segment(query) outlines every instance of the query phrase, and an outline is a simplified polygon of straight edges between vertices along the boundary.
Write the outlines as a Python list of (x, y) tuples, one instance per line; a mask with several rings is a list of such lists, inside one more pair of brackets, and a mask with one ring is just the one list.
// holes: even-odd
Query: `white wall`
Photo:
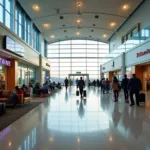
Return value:
[[(102, 66), (102, 73), (109, 72), (110, 71), (117, 70), (121, 69), (122, 65), (122, 55), (119, 56), (112, 60), (108, 62), (103, 65)], [(113, 63), (114, 61), (114, 67), (112, 67)], [(104, 68), (106, 69), (103, 69)]]
[(121, 43), (122, 36), (126, 35), (127, 32), (138, 23), (141, 23), (141, 29), (142, 29), (150, 25), (150, 16), (149, 18), (150, 10), (150, 0), (146, 0), (139, 8), (128, 20), (121, 28), (110, 40), (110, 51), (112, 51), (115, 46), (116, 46), (116, 47), (120, 45)]
[(148, 39), (148, 40), (139, 46), (135, 48), (130, 51), (128, 51), (125, 55), (125, 64), (128, 68), (128, 66), (132, 66), (138, 64), (146, 62), (149, 62), (150, 60), (150, 53), (146, 55), (139, 57), (138, 58), (136, 54), (138, 54), (136, 53), (147, 51), (145, 50), (150, 49), (150, 39)]

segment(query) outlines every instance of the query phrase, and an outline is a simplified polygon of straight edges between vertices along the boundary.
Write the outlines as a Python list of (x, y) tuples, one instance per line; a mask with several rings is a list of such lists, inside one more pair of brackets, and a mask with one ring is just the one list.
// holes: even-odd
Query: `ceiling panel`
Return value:
[[(72, 38), (85, 38), (107, 42), (108, 40), (112, 35), (126, 20), (129, 16), (137, 7), (142, 1), (143, 0), (86, 0), (80, 0), (83, 2), (83, 6), (80, 10), (80, 15), (78, 15), (78, 9), (76, 5), (76, 0), (70, 1), (72, 0), (19, 0), (20, 3), (25, 10), (31, 18), (43, 35), (48, 42), (52, 42)], [(40, 8), (40, 11), (38, 12), (33, 11), (32, 7), (34, 4), (38, 4)], [(76, 20), (78, 19), (82, 20), (80, 24), (81, 30), (78, 30), (77, 27)], [(44, 23), (52, 24), (51, 25), (50, 29), (44, 29), (43, 26)], [(124, 10), (123, 11), (122, 6), (126, 4), (130, 7), (129, 8), (128, 10)], [(111, 27), (110, 25), (111, 22), (115, 22), (117, 26)], [(50, 38), (50, 35), (55, 35), (55, 38), (53, 39)], [(80, 36), (76, 36), (76, 32), (80, 32)], [(58, 15), (56, 9), (57, 9), (61, 10), (60, 11)], [(98, 15), (99, 17), (97, 20), (94, 15)], [(64, 19), (60, 19), (60, 15), (64, 17)], [(108, 37), (103, 37), (104, 34), (108, 35), (106, 36)]]

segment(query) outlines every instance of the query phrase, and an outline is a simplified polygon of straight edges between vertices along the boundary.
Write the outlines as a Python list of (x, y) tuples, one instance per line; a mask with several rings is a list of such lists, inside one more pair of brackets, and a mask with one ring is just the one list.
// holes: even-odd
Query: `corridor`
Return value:
[(118, 104), (113, 102), (113, 96), (110, 92), (110, 94), (101, 95), (99, 89), (95, 88), (91, 88), (87, 89), (87, 100), (80, 101), (79, 97), (75, 95), (77, 89), (73, 87), (68, 89), (66, 93), (64, 88), (53, 95), (46, 101), (31, 111), (23, 117), (15, 122), (10, 126), (3, 130), (0, 134), (0, 150), (150, 150), (150, 144), (149, 140), (150, 134), (150, 101), (147, 101), (146, 105), (143, 104), (139, 107), (131, 107), (127, 104), (124, 103), (123, 95), (121, 92)]

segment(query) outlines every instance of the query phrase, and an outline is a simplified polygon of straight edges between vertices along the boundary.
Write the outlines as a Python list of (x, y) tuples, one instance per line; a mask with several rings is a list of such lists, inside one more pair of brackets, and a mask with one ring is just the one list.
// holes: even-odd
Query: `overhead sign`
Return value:
[(81, 74), (81, 72), (76, 72), (76, 74)]
[(146, 55), (150, 53), (150, 49), (148, 49), (145, 51), (137, 53), (137, 57), (140, 57)]
[(0, 59), (0, 65), (11, 66), (11, 62), (8, 60), (1, 58)]

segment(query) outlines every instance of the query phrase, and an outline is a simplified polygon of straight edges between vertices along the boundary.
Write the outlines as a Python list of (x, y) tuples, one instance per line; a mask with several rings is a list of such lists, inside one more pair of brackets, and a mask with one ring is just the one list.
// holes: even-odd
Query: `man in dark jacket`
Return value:
[(139, 78), (138, 79), (134, 73), (133, 76), (129, 81), (128, 86), (128, 88), (130, 92), (130, 98), (131, 102), (130, 106), (133, 106), (134, 105), (134, 101), (133, 96), (135, 93), (136, 101), (137, 106), (139, 106), (139, 93), (142, 88), (141, 80)]
[(67, 78), (68, 77), (66, 77), (65, 81), (64, 81), (66, 89), (66, 92), (68, 87), (69, 81)]
[(129, 99), (128, 92), (128, 88), (129, 78), (128, 80), (127, 75), (124, 75), (124, 78), (121, 83), (121, 86), (124, 91), (125, 102), (128, 103), (129, 102), (128, 97)]
[(85, 87), (85, 84), (84, 79), (83, 81), (81, 76), (80, 79), (81, 80), (79, 80), (77, 88), (79, 88), (80, 93), (81, 97), (82, 100), (83, 91), (84, 87)]

